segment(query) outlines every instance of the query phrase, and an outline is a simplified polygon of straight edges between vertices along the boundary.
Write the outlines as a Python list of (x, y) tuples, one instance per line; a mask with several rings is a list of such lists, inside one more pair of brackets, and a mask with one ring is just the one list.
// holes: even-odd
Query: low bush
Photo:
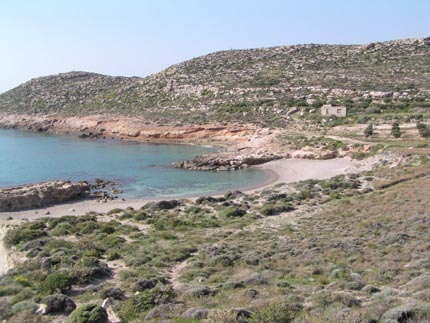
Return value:
[(392, 124), (391, 133), (391, 135), (396, 138), (400, 138), (401, 136), (400, 126), (398, 122), (397, 121)]
[(61, 272), (55, 272), (50, 274), (39, 284), (38, 289), (39, 293), (43, 295), (47, 295), (52, 294), (56, 292), (62, 293), (69, 289), (72, 285), (72, 280), (68, 273)]
[(70, 323), (104, 323), (108, 322), (108, 316), (106, 310), (100, 306), (96, 304), (86, 304), (81, 306), (76, 309), (70, 314), (69, 319)]
[(12, 313), (15, 315), (21, 312), (25, 311), (29, 311), (34, 312), (37, 307), (37, 306), (34, 302), (30, 301), (21, 301), (23, 302), (16, 303), (16, 304), (12, 306)]
[(122, 304), (120, 308), (119, 313), (120, 318), (126, 322), (136, 320), (143, 319), (146, 313), (157, 305), (164, 304), (172, 300), (175, 296), (175, 294), (171, 288), (159, 288), (157, 287), (152, 289), (143, 291), (143, 292), (134, 295)]
[(260, 208), (260, 212), (262, 215), (269, 216), (276, 215), (284, 212), (288, 212), (294, 210), (294, 207), (289, 203), (282, 202), (280, 203), (272, 203), (268, 202), (270, 203), (266, 203)]
[(430, 131), (426, 124), (420, 122), (416, 124), (419, 132), (419, 135), (424, 138), (426, 138), (430, 137)]
[(288, 323), (293, 322), (298, 313), (298, 309), (293, 309), (290, 305), (286, 304), (271, 304), (255, 311), (247, 322), (250, 323)]
[(234, 207), (228, 207), (220, 212), (220, 215), (224, 217), (241, 217), (245, 215), (246, 215), (246, 211), (240, 208)]
[(374, 133), (373, 124), (370, 124), (365, 128), (364, 133), (365, 137), (369, 137), (373, 135)]
[(9, 248), (15, 245), (17, 245), (21, 243), (26, 242), (42, 237), (47, 236), (47, 234), (45, 231), (38, 229), (31, 229), (25, 228), (19, 227), (21, 228), (16, 228), (8, 230), (5, 236), (3, 241), (4, 241), (6, 247)]

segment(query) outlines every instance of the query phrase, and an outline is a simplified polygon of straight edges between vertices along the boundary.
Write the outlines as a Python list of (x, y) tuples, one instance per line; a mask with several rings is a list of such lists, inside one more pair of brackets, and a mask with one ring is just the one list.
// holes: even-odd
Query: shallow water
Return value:
[(152, 144), (106, 139), (80, 139), (74, 136), (43, 134), (12, 130), (0, 130), (0, 188), (20, 184), (37, 182), (54, 179), (83, 180), (91, 181), (98, 178), (119, 182), (123, 191), (122, 196), (135, 198), (142, 197), (161, 197), (199, 195), (234, 189), (254, 187), (268, 179), (268, 174), (260, 170), (250, 169), (231, 172), (213, 172), (191, 171), (173, 168), (170, 164), (212, 151), (212, 148), (188, 145)]

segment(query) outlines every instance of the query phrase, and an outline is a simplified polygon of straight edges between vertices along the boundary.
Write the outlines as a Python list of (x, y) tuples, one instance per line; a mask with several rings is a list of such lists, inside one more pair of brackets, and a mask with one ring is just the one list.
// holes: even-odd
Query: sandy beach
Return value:
[[(327, 179), (334, 176), (349, 173), (354, 173), (370, 169), (377, 160), (355, 161), (348, 157), (324, 160), (284, 159), (272, 161), (255, 167), (272, 173), (269, 182), (267, 180), (258, 187), (250, 188), (242, 191), (247, 193), (251, 193), (262, 190), (278, 183), (288, 183), (310, 179)], [(0, 217), (3, 221), (7, 218), (17, 220), (29, 220), (42, 217), (59, 217), (67, 215), (79, 215), (93, 211), (103, 213), (115, 208), (121, 208), (132, 207), (136, 209), (141, 207), (146, 203), (155, 199), (130, 199), (124, 200), (119, 199), (102, 203), (95, 200), (89, 200), (66, 203), (35, 210), (28, 210), (13, 212), (4, 212), (0, 213)], [(187, 197), (193, 199), (197, 197)]]

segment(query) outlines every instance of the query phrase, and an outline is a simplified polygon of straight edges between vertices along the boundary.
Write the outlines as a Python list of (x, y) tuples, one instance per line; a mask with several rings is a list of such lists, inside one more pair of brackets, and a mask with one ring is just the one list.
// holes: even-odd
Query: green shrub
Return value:
[(115, 208), (107, 212), (108, 215), (117, 214), (123, 212), (124, 210), (120, 208)]
[(61, 223), (57, 225), (56, 224), (55, 228), (50, 231), (52, 236), (63, 236), (68, 235), (74, 232), (74, 228), (71, 224), (67, 223)]
[(119, 259), (122, 257), (119, 253), (112, 251), (113, 252), (109, 252), (106, 256), (106, 259), (109, 261), (111, 261)]
[(3, 241), (4, 241), (6, 247), (9, 248), (15, 245), (17, 245), (21, 243), (26, 242), (42, 237), (47, 236), (47, 234), (45, 231), (38, 229), (33, 229), (18, 227), (20, 228), (16, 228), (8, 230), (5, 236)]
[(62, 293), (68, 289), (72, 286), (72, 279), (67, 273), (63, 272), (55, 272), (48, 275), (38, 286), (38, 290), (41, 294), (46, 295), (52, 294), (57, 292)]
[(220, 215), (226, 217), (241, 217), (245, 215), (246, 215), (246, 211), (240, 208), (234, 207), (228, 207), (220, 212)]
[(87, 257), (96, 258), (96, 259), (101, 257), (103, 253), (99, 250), (95, 249), (91, 250), (86, 250), (82, 253), (82, 257)]
[(263, 204), (263, 205), (260, 209), (261, 214), (266, 216), (270, 216), (279, 214), (283, 212), (288, 212), (294, 210), (294, 207), (289, 203), (282, 202), (280, 203), (269, 203), (271, 202)]
[(86, 221), (88, 222), (79, 223), (76, 227), (79, 233), (82, 234), (90, 234), (92, 233), (99, 228), (99, 224), (97, 222), (93, 221)]
[(23, 290), (23, 287), (20, 285), (10, 285), (5, 287), (1, 286), (0, 289), (0, 297), (7, 296), (15, 295), (17, 294)]
[(108, 316), (106, 310), (100, 306), (96, 304), (86, 304), (81, 306), (76, 309), (70, 314), (69, 319), (70, 323), (104, 323), (108, 322)]
[(430, 137), (430, 131), (427, 126), (427, 125), (421, 122), (417, 123), (417, 125), (419, 133), (419, 135), (424, 138), (426, 138)]
[(12, 305), (29, 299), (33, 297), (33, 292), (31, 288), (25, 288), (11, 298), (10, 302)]
[(371, 114), (377, 114), (381, 113), (381, 109), (377, 107), (372, 107), (374, 106), (366, 108), (366, 113)]
[(141, 221), (145, 220), (149, 217), (150, 217), (146, 212), (139, 210), (140, 211), (136, 211), (136, 213), (134, 215), (134, 219), (137, 221)]
[(398, 122), (397, 121), (392, 124), (391, 132), (392, 136), (396, 138), (400, 138), (401, 136), (400, 126)]
[(120, 308), (119, 314), (120, 318), (126, 322), (144, 318), (146, 312), (158, 305), (166, 303), (172, 300), (175, 296), (173, 289), (169, 288), (164, 289), (155, 287), (155, 288), (150, 290), (146, 290), (138, 294), (134, 295), (122, 304)]
[(373, 124), (369, 124), (364, 131), (364, 135), (367, 137), (369, 137), (373, 135), (374, 133)]
[(28, 301), (22, 301), (12, 306), (12, 313), (15, 315), (23, 311), (27, 311), (26, 310), (34, 312), (37, 307), (37, 306), (34, 302)]
[(250, 319), (246, 322), (251, 323), (289, 323), (293, 321), (297, 314), (297, 309), (293, 309), (290, 305), (284, 304), (271, 304), (256, 311), (252, 314)]

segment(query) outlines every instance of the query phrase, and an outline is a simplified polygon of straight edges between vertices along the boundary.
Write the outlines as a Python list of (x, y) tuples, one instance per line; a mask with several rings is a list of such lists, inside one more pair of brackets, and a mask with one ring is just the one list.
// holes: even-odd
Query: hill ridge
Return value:
[[(214, 122), (246, 121), (256, 123), (282, 125), (287, 122), (286, 113), (291, 107), (300, 106), (316, 108), (325, 103), (348, 104), (355, 110), (362, 113), (369, 105), (389, 104), (389, 108), (393, 105), (405, 103), (415, 106), (421, 102), (429, 103), (430, 91), (430, 37), (377, 42), (361, 45), (338, 45), (310, 44), (218, 51), (175, 64), (155, 74), (145, 77), (110, 76), (91, 72), (75, 71), (34, 78), (0, 95), (0, 113), (35, 115), (57, 114), (73, 116), (100, 114), (114, 114), (132, 116), (141, 116), (149, 120), (168, 122), (172, 121), (201, 123)], [(393, 93), (386, 95), (376, 93)]]

